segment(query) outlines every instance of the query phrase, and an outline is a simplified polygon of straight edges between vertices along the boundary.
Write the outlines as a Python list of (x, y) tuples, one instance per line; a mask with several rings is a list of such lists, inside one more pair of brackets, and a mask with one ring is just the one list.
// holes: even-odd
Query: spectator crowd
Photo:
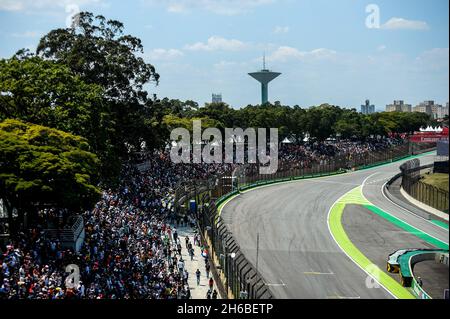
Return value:
[[(176, 228), (181, 221), (170, 207), (171, 196), (181, 181), (203, 179), (232, 170), (232, 164), (175, 164), (171, 162), (168, 152), (156, 152), (141, 156), (140, 161), (146, 164), (138, 170), (131, 162), (123, 166), (120, 185), (116, 190), (104, 190), (100, 200), (93, 209), (82, 214), (85, 225), (85, 238), (81, 249), (77, 252), (64, 248), (60, 241), (44, 236), (44, 229), (48, 227), (49, 221), (58, 228), (66, 219), (67, 211), (55, 209), (42, 210), (36, 223), (31, 229), (23, 230), (17, 237), (0, 247), (0, 299), (181, 299), (190, 298), (190, 290), (187, 280), (188, 276), (181, 255), (182, 246)], [(336, 142), (287, 144), (280, 148), (280, 161), (299, 163), (303, 166), (324, 162), (336, 156), (354, 156), (385, 149), (402, 142), (392, 139), (363, 142)], [(66, 272), (66, 265), (77, 265), (79, 272), (79, 280), (66, 281), (73, 276)], [(213, 292), (211, 287), (208, 298), (215, 298)]]
[[(18, 238), (1, 248), (0, 263), (0, 299), (62, 299), (66, 298), (95, 299), (162, 299), (189, 298), (190, 292), (182, 265), (181, 248), (175, 225), (182, 222), (169, 207), (169, 196), (180, 181), (205, 178), (211, 174), (219, 173), (228, 168), (222, 166), (201, 164), (195, 165), (172, 164), (169, 155), (160, 151), (145, 157), (146, 167), (142, 173), (131, 164), (124, 164), (121, 183), (117, 191), (105, 190), (100, 200), (93, 209), (82, 214), (85, 224), (85, 241), (79, 252), (64, 249), (58, 240), (45, 239), (43, 230), (46, 218), (39, 219), (43, 222), (26, 233), (22, 232)], [(80, 281), (65, 284), (69, 274), (65, 270), (65, 265), (74, 264), (79, 268)], [(39, 213), (53, 221), (60, 215), (58, 209)]]
[(307, 142), (300, 144), (294, 144), (290, 143), (282, 145), (279, 152), (279, 158), (282, 163), (294, 163), (303, 168), (310, 167), (314, 164), (318, 164), (322, 165), (327, 164), (334, 160), (338, 157), (346, 160), (350, 160), (370, 155), (375, 152), (379, 152), (403, 144), (405, 140), (394, 138), (384, 138), (382, 139), (369, 139), (365, 141), (351, 141), (347, 140), (341, 141)]

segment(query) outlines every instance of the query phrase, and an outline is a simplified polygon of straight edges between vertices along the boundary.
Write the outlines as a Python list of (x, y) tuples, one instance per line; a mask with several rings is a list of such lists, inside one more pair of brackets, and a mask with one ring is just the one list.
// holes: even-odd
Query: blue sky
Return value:
[[(147, 89), (161, 97), (192, 99), (202, 104), (211, 101), (211, 93), (222, 93), (224, 101), (236, 108), (260, 102), (260, 86), (246, 74), (261, 68), (263, 51), (267, 54), (268, 68), (284, 73), (270, 85), (269, 99), (289, 105), (309, 106), (327, 103), (348, 107), (359, 107), (367, 97), (381, 110), (396, 98), (414, 105), (430, 99), (444, 105), (449, 99), (449, 0), (182, 0), (0, 0), (0, 57), (9, 57), (21, 47), (35, 48), (40, 36), (54, 28), (64, 27), (68, 18), (76, 9), (90, 11), (125, 23), (125, 31), (142, 39), (145, 51), (145, 59), (156, 66), (162, 78), (159, 86), (148, 85)], [(379, 24), (365, 24), (374, 14), (373, 9), (366, 11), (369, 4), (374, 4), (379, 13)]]

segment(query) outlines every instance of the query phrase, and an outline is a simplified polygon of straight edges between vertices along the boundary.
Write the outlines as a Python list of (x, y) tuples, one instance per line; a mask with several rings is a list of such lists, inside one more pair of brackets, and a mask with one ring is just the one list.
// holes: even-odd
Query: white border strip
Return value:
[(350, 190), (350, 191), (346, 193), (337, 199), (329, 209), (327, 216), (327, 224), (328, 230), (335, 243), (344, 254), (365, 273), (370, 277), (376, 282), (380, 285), (379, 286), (386, 290), (394, 299), (398, 299), (395, 295), (380, 282), (365, 269), (356, 262), (339, 244), (333, 234), (330, 227), (330, 215), (333, 208), (340, 200), (353, 190)]
[(403, 188), (404, 187), (400, 187), (400, 192), (409, 202), (418, 207), (421, 208), (429, 213), (445, 220), (448, 222), (449, 220), (449, 215), (442, 212), (436, 209), (417, 200), (408, 194)]

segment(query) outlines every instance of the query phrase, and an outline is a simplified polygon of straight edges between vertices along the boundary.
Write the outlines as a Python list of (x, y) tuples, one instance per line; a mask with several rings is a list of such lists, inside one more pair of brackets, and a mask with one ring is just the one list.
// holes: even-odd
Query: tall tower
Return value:
[(214, 94), (213, 92), (212, 97), (212, 103), (222, 103), (222, 94)]
[(268, 84), (273, 80), (278, 77), (282, 73), (275, 72), (269, 71), (271, 70), (266, 69), (265, 55), (264, 54), (263, 61), (263, 68), (262, 70), (257, 72), (249, 73), (249, 75), (261, 83), (261, 104), (263, 105), (267, 103), (268, 103)]

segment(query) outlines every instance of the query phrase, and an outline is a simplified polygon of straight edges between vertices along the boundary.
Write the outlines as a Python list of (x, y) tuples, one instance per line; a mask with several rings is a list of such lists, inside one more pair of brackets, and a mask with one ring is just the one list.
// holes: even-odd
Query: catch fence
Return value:
[(242, 252), (238, 244), (222, 218), (218, 213), (218, 207), (231, 197), (239, 193), (241, 189), (253, 187), (261, 184), (336, 174), (351, 170), (361, 169), (396, 161), (429, 149), (429, 145), (412, 146), (410, 142), (377, 152), (365, 152), (360, 154), (344, 155), (339, 155), (331, 159), (308, 165), (281, 162), (278, 171), (272, 174), (260, 174), (257, 165), (242, 165), (229, 172), (203, 180), (185, 182), (180, 184), (175, 193), (174, 207), (176, 212), (188, 211), (188, 201), (195, 199), (197, 206), (196, 215), (199, 227), (205, 243), (207, 243), (209, 256), (217, 263), (222, 279), (221, 287), (222, 294), (235, 298), (264, 299), (271, 299), (273, 296), (263, 277)]

